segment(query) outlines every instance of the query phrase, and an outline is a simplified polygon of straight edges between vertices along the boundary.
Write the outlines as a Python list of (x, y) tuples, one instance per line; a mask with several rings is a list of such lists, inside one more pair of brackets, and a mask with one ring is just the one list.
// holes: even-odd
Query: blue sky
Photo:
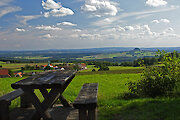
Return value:
[(89, 48), (110, 47), (180, 47), (180, 0), (28, 0), (0, 0), (0, 50), (28, 50), (51, 49)]

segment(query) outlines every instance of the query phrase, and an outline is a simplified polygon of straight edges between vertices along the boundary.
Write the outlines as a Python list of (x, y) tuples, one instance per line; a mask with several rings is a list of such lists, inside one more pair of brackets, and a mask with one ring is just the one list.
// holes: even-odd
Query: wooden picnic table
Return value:
[[(68, 106), (69, 105), (65, 98), (62, 95), (62, 94), (74, 77), (76, 72), (77, 71), (48, 71), (50, 72), (45, 72), (22, 80), (15, 83), (11, 84), (11, 87), (15, 89), (21, 88), (24, 92), (26, 96), (34, 106), (37, 112), (36, 113), (33, 118), (33, 120), (35, 119), (38, 120), (41, 118), (43, 118), (43, 120), (52, 120), (52, 118), (48, 111), (48, 109), (52, 107), (55, 102), (59, 99), (61, 99), (60, 100), (64, 106)], [(43, 102), (40, 102), (40, 101), (34, 92), (35, 89), (39, 89), (39, 90), (42, 94), (44, 98)], [(47, 90), (50, 89), (50, 91)]]

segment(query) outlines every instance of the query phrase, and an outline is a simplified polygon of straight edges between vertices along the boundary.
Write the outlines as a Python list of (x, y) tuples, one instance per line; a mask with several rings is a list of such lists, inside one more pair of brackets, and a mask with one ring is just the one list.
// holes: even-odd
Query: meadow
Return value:
[[(98, 120), (179, 120), (180, 118), (180, 99), (179, 97), (175, 98), (166, 97), (152, 98), (140, 98), (127, 100), (123, 99), (123, 93), (128, 91), (128, 87), (124, 84), (130, 81), (136, 81), (140, 79), (141, 77), (141, 73), (139, 73), (135, 72), (139, 69), (141, 70), (144, 68), (118, 67), (110, 67), (110, 71), (108, 72), (103, 72), (99, 71), (91, 72), (90, 70), (78, 72), (73, 80), (63, 94), (68, 101), (73, 102), (81, 88), (84, 83), (99, 83), (98, 96)], [(0, 95), (2, 95), (12, 90), (13, 89), (9, 86), (12, 85), (10, 84), (25, 78), (0, 78)], [(18, 106), (19, 102), (18, 98), (17, 100), (16, 100), (12, 104), (11, 108)], [(39, 95), (39, 91), (35, 92)], [(130, 70), (134, 70), (134, 73), (132, 71)], [(90, 67), (93, 69), (93, 66)], [(118, 72), (121, 71), (121, 73)]]

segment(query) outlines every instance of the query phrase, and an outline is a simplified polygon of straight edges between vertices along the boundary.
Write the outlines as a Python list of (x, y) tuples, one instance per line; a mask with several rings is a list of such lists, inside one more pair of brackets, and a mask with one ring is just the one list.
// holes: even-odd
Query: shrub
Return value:
[(163, 54), (162, 64), (163, 62), (164, 66), (154, 66), (146, 67), (143, 73), (141, 80), (140, 80), (136, 82), (130, 82), (125, 85), (128, 85), (128, 88), (131, 94), (135, 94), (141, 97), (152, 97), (168, 95), (168, 94), (174, 92), (172, 91), (176, 89), (177, 84), (180, 80), (179, 75), (180, 77), (180, 60), (179, 58), (175, 56), (171, 56), (163, 51), (164, 52), (159, 52), (162, 56)]
[(101, 68), (97, 71), (102, 71), (109, 70), (108, 66), (103, 65), (99, 67)]
[(92, 69), (92, 71), (97, 71), (94, 69)]

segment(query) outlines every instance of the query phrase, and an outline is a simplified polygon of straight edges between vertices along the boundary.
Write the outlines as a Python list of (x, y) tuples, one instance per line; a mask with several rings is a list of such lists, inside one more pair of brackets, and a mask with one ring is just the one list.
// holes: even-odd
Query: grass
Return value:
[(157, 54), (155, 52), (145, 51), (129, 51), (127, 52), (117, 53), (113, 53), (101, 54), (89, 56), (84, 56), (80, 58), (78, 58), (76, 59), (87, 60), (102, 59), (109, 58), (113, 59), (115, 57), (127, 57), (131, 58), (136, 57), (140, 58), (146, 56), (151, 56), (149, 57), (154, 56)]
[[(25, 77), (20, 78), (18, 77), (12, 77), (10, 78), (0, 78), (0, 87), (1, 85), (0, 90), (0, 96), (1, 96), (10, 92), (13, 91), (13, 88), (11, 88), (11, 84), (23, 79), (27, 78)], [(19, 98), (14, 100), (13, 100), (11, 104), (11, 107), (10, 108), (18, 107), (20, 105), (20, 101)]]
[[(141, 78), (141, 74), (134, 73), (128, 74), (127, 70), (128, 71), (133, 70), (133, 68), (129, 70), (128, 66), (127, 69), (123, 68), (117, 68), (111, 67), (115, 70), (110, 70), (109, 72), (97, 74), (94, 74), (94, 72), (83, 72), (77, 73), (75, 78), (72, 81), (63, 94), (66, 99), (72, 102), (74, 101), (74, 100), (77, 96), (81, 88), (84, 83), (99, 83), (98, 96), (98, 119), (101, 120), (180, 120), (180, 97), (174, 98), (161, 97), (159, 98), (142, 98), (136, 99), (126, 100), (121, 97), (123, 93), (128, 91), (128, 87), (124, 85), (129, 81), (135, 81)], [(23, 78), (0, 78), (0, 85), (3, 87), (0, 87), (0, 95), (4, 94), (12, 90), (11, 86), (9, 85)], [(121, 74), (118, 74), (114, 71), (120, 71), (122, 70), (126, 71), (127, 72)], [(17, 106), (19, 103), (18, 99), (17, 102), (16, 102), (12, 104), (16, 104), (12, 106)], [(40, 92), (36, 92), (37, 95), (40, 96)], [(140, 69), (142, 68), (137, 68), (134, 70)], [(42, 100), (42, 97), (39, 98)], [(82, 73), (87, 73), (85, 74)]]
[(21, 56), (17, 56), (13, 58), (23, 59), (36, 60), (42, 60), (51, 58), (53, 57), (49, 57), (39, 56), (23, 56), (25, 57)]
[[(143, 67), (129, 67), (115, 66), (109, 66), (109, 69), (111, 70), (105, 71), (98, 71), (99, 68), (94, 67), (94, 65), (88, 65), (87, 68), (89, 69), (80, 71), (76, 74), (81, 75), (85, 75), (100, 74), (122, 74), (137, 73), (142, 73), (143, 69)], [(97, 70), (92, 72), (93, 69)]]

